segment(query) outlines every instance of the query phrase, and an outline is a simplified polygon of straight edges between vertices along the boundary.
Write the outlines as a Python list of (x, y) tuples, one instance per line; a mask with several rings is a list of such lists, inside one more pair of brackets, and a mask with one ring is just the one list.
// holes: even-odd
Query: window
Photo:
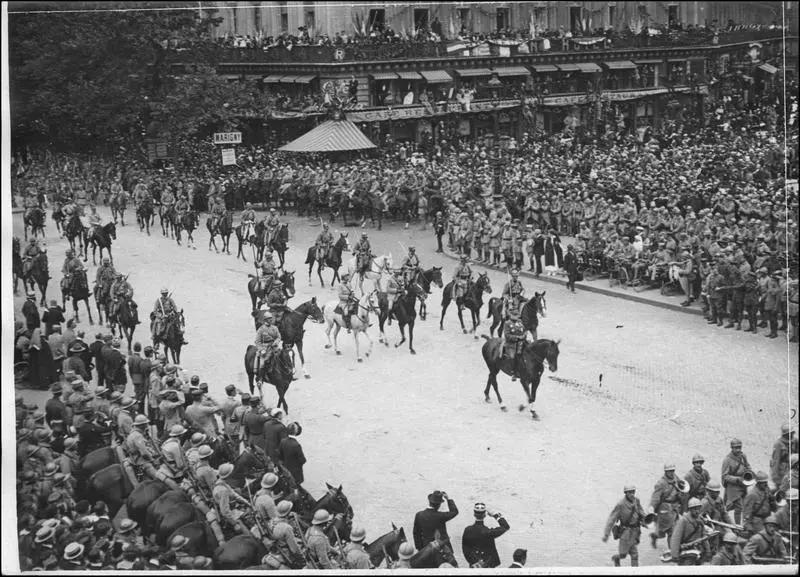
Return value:
[(307, 10), (305, 13), (305, 25), (308, 29), (310, 35), (315, 26), (315, 12), (312, 10)]
[(469, 8), (458, 8), (457, 12), (459, 20), (459, 26), (463, 29), (470, 32), (472, 31), (472, 27), (471, 12)]
[(414, 9), (414, 25), (415, 29), (428, 28), (429, 24), (429, 9)]
[(254, 6), (256, 7), (253, 7), (253, 18), (256, 32), (260, 31), (261, 27), (260, 10), (258, 6)]
[(668, 23), (670, 27), (677, 27), (679, 23), (679, 6), (674, 4), (668, 5)]
[(496, 26), (498, 30), (507, 29), (510, 25), (510, 8), (496, 8)]
[(385, 28), (385, 9), (370, 9), (369, 14), (368, 20), (367, 22), (368, 32), (372, 30), (381, 31)]
[(280, 20), (281, 32), (288, 32), (288, 13), (286, 12), (282, 12), (280, 16)]
[(616, 5), (609, 5), (608, 10), (608, 20), (607, 27), (616, 28)]
[(573, 6), (569, 8), (570, 20), (570, 31), (574, 34), (581, 31), (582, 27), (581, 18), (582, 8)]

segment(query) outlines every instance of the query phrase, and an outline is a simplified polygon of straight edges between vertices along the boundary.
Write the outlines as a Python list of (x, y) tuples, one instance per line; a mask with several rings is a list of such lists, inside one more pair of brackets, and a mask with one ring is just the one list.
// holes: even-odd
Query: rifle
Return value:
[(333, 528), (336, 539), (337, 544), (337, 548), (339, 552), (342, 562), (342, 564), (345, 569), (349, 569), (348, 562), (347, 564), (346, 556), (344, 553), (338, 530), (334, 524)]
[(297, 519), (297, 514), (292, 512), (290, 518), (293, 520), (299, 534), (304, 547), (303, 553), (304, 557), (311, 568), (315, 570), (319, 570), (319, 567), (316, 562), (310, 554), (307, 540), (303, 531)]
[(752, 561), (756, 564), (786, 564), (793, 563), (794, 559), (791, 555), (784, 555), (786, 556), (776, 558), (755, 556), (752, 557)]
[(254, 514), (254, 519), (257, 526), (261, 535), (262, 539), (268, 537), (268, 535), (261, 523), (258, 512), (255, 508), (253, 499), (252, 494), (250, 488), (250, 480), (245, 479), (245, 485), (248, 494), (249, 502)]
[(712, 519), (706, 515), (703, 519), (704, 522), (711, 523), (715, 525), (729, 529), (733, 531), (744, 531), (744, 527), (741, 525), (730, 524), (719, 521)]

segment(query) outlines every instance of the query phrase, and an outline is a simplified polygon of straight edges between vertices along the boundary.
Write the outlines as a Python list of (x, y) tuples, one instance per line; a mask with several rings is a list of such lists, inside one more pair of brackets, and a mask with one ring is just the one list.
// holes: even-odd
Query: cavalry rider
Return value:
[(271, 207), (269, 215), (265, 221), (266, 230), (265, 231), (265, 245), (268, 246), (274, 241), (280, 226), (280, 222), (274, 207)]
[(117, 273), (110, 289), (110, 295), (111, 299), (110, 304), (110, 308), (108, 315), (112, 317), (116, 317), (116, 313), (119, 308), (119, 303), (125, 301), (130, 301), (133, 297), (133, 288), (122, 273)]
[(67, 249), (65, 261), (61, 271), (64, 276), (62, 283), (62, 287), (69, 288), (73, 287), (73, 282), (77, 273), (85, 271), (81, 260), (76, 257), (73, 249)]
[(354, 292), (349, 286), (349, 282), (350, 277), (348, 273), (344, 273), (341, 278), (341, 282), (338, 288), (339, 306), (346, 329), (349, 331), (351, 327), (350, 324), (350, 318), (353, 313), (353, 308), (357, 301), (355, 297)]
[(91, 238), (102, 225), (102, 219), (97, 212), (96, 206), (93, 202), (90, 206), (90, 213), (87, 218), (87, 227), (89, 230), (87, 238)]
[(164, 213), (166, 213), (172, 206), (175, 202), (175, 197), (172, 191), (171, 186), (167, 186), (161, 194), (160, 199), (161, 205)]
[[(465, 297), (472, 278), (472, 271), (468, 263), (468, 255), (462, 254), (460, 258), (460, 263), (456, 268), (454, 274), (454, 300)], [(459, 305), (460, 309), (464, 305)]]
[(98, 269), (96, 274), (95, 287), (99, 301), (102, 303), (106, 296), (106, 290), (110, 295), (110, 287), (116, 277), (116, 272), (108, 256), (103, 258), (101, 265)]
[(357, 258), (357, 271), (362, 275), (369, 270), (372, 255), (370, 243), (366, 232), (362, 232), (360, 240), (356, 244), (353, 250), (356, 254)]
[(179, 223), (183, 218), (191, 209), (187, 196), (183, 193), (177, 201), (176, 201), (174, 206), (176, 213), (176, 219)]
[(512, 362), (513, 370), (512, 381), (519, 379), (519, 372), (517, 359), (520, 347), (520, 343), (524, 343), (525, 329), (521, 320), (521, 298), (515, 295), (506, 305), (507, 320), (504, 326), (504, 346), (507, 356)]
[(415, 281), (420, 270), (420, 262), (415, 250), (415, 246), (409, 246), (407, 255), (401, 263), (401, 268), (406, 285), (410, 285)]
[(222, 463), (219, 468), (217, 481), (214, 485), (212, 492), (213, 498), (217, 505), (220, 514), (222, 518), (219, 520), (235, 528), (237, 532), (243, 535), (252, 535), (250, 531), (242, 521), (243, 511), (238, 508), (243, 506), (249, 508), (251, 507), (248, 501), (236, 493), (226, 480), (230, 477), (235, 467), (230, 463)]
[(503, 318), (506, 318), (509, 307), (509, 302), (515, 298), (524, 299), (524, 288), (522, 284), (519, 280), (519, 270), (515, 268), (511, 272), (511, 278), (504, 287), (502, 295), (504, 311)]
[(263, 259), (257, 266), (260, 270), (257, 268), (258, 274), (256, 291), (262, 290), (266, 291), (270, 289), (273, 283), (276, 269), (277, 268), (273, 260), (273, 255), (271, 250), (267, 249)]
[[(138, 178), (134, 190), (133, 195), (134, 203), (138, 206), (141, 202), (147, 198), (152, 198), (150, 191), (145, 183), (142, 178)], [(118, 181), (112, 185), (112, 194), (114, 190), (114, 186), (120, 182)]]
[(217, 228), (220, 220), (222, 218), (226, 215), (226, 206), (221, 196), (217, 195), (213, 197), (209, 209), (211, 220), (211, 224), (212, 230)]
[(255, 235), (255, 230), (254, 225), (256, 217), (255, 211), (253, 210), (251, 202), (247, 202), (241, 216), (242, 237), (248, 239)]
[(333, 242), (333, 236), (329, 231), (329, 226), (327, 223), (323, 223), (323, 229), (318, 235), (315, 243), (316, 251), (316, 261), (324, 263), (328, 255)]
[(273, 281), (269, 295), (267, 297), (267, 305), (271, 313), (273, 313), (274, 317), (275, 327), (279, 326), (283, 315), (287, 308), (286, 304), (287, 299), (283, 289), (283, 283), (279, 278)]
[(24, 215), (24, 219), (27, 220), (31, 213), (34, 208), (41, 208), (38, 196), (32, 188), (30, 188), (25, 196), (23, 200), (23, 205), (25, 209)]
[[(167, 288), (161, 288), (161, 295), (154, 305), (154, 309), (150, 316), (153, 320), (152, 328), (153, 340), (162, 337), (166, 328), (167, 319), (178, 313), (178, 309), (173, 299), (169, 296), (169, 292)], [(189, 344), (183, 338), (183, 344)], [(177, 330), (180, 331), (180, 326)]]
[(263, 323), (258, 329), (254, 343), (257, 347), (257, 351), (254, 361), (254, 374), (258, 376), (262, 365), (266, 364), (268, 366), (272, 358), (280, 349), (280, 342), (281, 338), (278, 329), (273, 323), (273, 316), (270, 311), (265, 311), (263, 318)]
[(30, 270), (35, 259), (43, 252), (36, 238), (30, 238), (27, 245), (24, 250), (22, 255), (23, 261), (23, 276), (27, 275)]

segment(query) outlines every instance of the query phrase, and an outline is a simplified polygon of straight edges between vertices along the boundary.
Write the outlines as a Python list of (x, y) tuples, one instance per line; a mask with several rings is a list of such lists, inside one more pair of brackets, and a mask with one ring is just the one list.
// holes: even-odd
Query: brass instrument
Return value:
[(756, 482), (755, 474), (750, 470), (748, 470), (743, 474), (742, 479), (743, 479), (742, 484), (746, 487), (753, 486)]
[(688, 483), (684, 480), (680, 479), (676, 479), (676, 483), (675, 485), (679, 492), (683, 493), (684, 494), (688, 493), (690, 491), (690, 487)]

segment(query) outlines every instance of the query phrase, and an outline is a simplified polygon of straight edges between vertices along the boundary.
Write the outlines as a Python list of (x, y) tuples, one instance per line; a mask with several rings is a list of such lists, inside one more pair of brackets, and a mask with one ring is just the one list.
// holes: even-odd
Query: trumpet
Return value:
[(774, 500), (775, 504), (778, 508), (785, 506), (787, 502), (785, 496), (784, 492), (779, 489), (774, 492), (772, 496)]
[(680, 479), (676, 479), (676, 487), (678, 491), (684, 494), (688, 493), (690, 491), (690, 487), (688, 483), (684, 480)]
[(742, 483), (745, 487), (749, 487), (755, 484), (756, 482), (755, 474), (751, 470), (747, 470), (742, 477), (743, 480)]

